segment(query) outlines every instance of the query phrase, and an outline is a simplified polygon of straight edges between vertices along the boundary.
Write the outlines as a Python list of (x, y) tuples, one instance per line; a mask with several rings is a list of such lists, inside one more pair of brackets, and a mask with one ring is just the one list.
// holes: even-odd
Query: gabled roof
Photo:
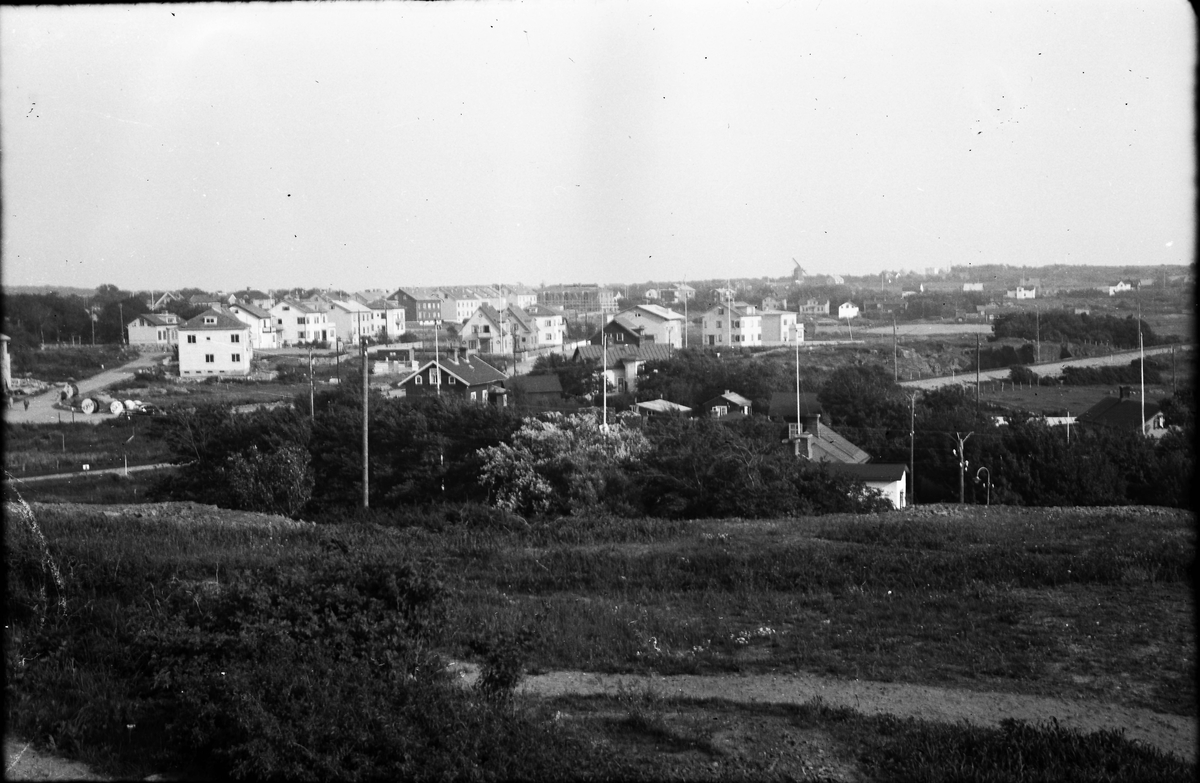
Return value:
[[(229, 313), (214, 308), (210, 308), (179, 327), (179, 331), (204, 330), (210, 330), (249, 329), (247, 325)], [(215, 323), (206, 323), (206, 318), (215, 318)]]
[(662, 399), (653, 400), (635, 403), (634, 407), (641, 412), (656, 414), (679, 414), (686, 415), (691, 413), (691, 408), (687, 406)]
[(414, 372), (399, 382), (403, 384), (408, 383), (415, 375), (419, 375), (435, 365), (467, 386), (477, 386), (492, 383), (502, 383), (507, 379), (506, 375), (477, 357), (472, 356), (455, 360), (447, 358), (439, 360), (431, 360), (422, 365)]
[(535, 326), (526, 311), (520, 307), (514, 304), (509, 304), (506, 309), (511, 319), (521, 326), (524, 331), (529, 332), (534, 331)]
[(271, 317), (270, 313), (263, 309), (251, 303), (238, 301), (229, 305), (230, 309), (236, 307), (244, 311), (251, 316), (258, 318), (267, 319)]
[(523, 309), (531, 316), (542, 317), (555, 317), (553, 316), (563, 317), (562, 311), (542, 304), (533, 304)]
[(330, 304), (335, 307), (351, 313), (359, 313), (370, 312), (371, 308), (355, 300), (332, 300)]
[(220, 301), (220, 297), (216, 295), (200, 294), (195, 294), (188, 299), (189, 303), (195, 305), (200, 304), (204, 304), (216, 301)]
[(847, 475), (865, 482), (882, 482), (903, 481), (907, 471), (907, 466), (903, 464), (875, 463), (867, 464), (853, 464), (830, 462), (828, 466), (831, 472)]
[(812, 433), (812, 456), (815, 461), (834, 463), (861, 464), (870, 461), (870, 455), (827, 426), (823, 425), (819, 429), (819, 433)]
[[(672, 347), (666, 344), (648, 343), (638, 346), (618, 346), (608, 345), (607, 350), (607, 364), (605, 369), (622, 367), (625, 360), (634, 359), (641, 361), (660, 361), (670, 359), (672, 355)], [(577, 348), (573, 356), (573, 361), (585, 361), (594, 360), (599, 361), (605, 354), (604, 346), (597, 345), (586, 345)]]
[(146, 320), (150, 325), (157, 326), (174, 326), (178, 325), (178, 318), (173, 314), (165, 314), (145, 313), (139, 315), (129, 322), (129, 326), (135, 324), (139, 320)]
[(415, 300), (439, 300), (440, 298), (433, 288), (410, 286), (399, 288), (387, 298), (395, 300), (400, 294), (404, 294)]
[[(769, 417), (787, 421), (795, 421), (797, 408), (797, 395), (793, 392), (776, 392), (771, 395), (769, 406)], [(800, 393), (800, 413), (802, 417), (823, 415), (824, 411), (815, 393)]]
[(685, 320), (683, 315), (660, 305), (646, 304), (641, 304), (622, 312), (618, 315), (632, 314), (639, 310), (662, 321), (677, 320)]
[(725, 392), (703, 403), (702, 407), (707, 409), (724, 401), (739, 407), (752, 407), (752, 401), (735, 392), (729, 391)]
[(271, 308), (286, 306), (293, 310), (304, 314), (308, 314), (320, 312), (311, 305), (290, 299), (283, 299)]
[(556, 394), (561, 395), (563, 391), (559, 376), (554, 373), (535, 375), (524, 375), (509, 377), (503, 382), (506, 388), (516, 391), (520, 391), (526, 394)]
[(1141, 399), (1120, 398), (1107, 396), (1077, 417), (1077, 423), (1137, 430), (1159, 413), (1160, 407), (1157, 403), (1145, 400), (1146, 419), (1142, 420), (1142, 403)]
[(627, 313), (620, 313), (613, 317), (613, 319), (606, 324), (606, 328), (612, 325), (617, 325), (622, 327), (631, 334), (639, 334), (646, 326), (638, 323)]

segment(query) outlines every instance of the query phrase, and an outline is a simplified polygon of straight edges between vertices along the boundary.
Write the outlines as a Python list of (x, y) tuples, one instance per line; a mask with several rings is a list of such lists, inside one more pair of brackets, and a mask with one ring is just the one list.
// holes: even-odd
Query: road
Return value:
[(157, 463), (157, 464), (110, 468), (85, 471), (75, 471), (67, 473), (61, 473), (21, 477), (6, 475), (4, 480), (13, 480), (19, 483), (28, 483), (84, 477), (107, 474), (121, 474), (178, 467), (171, 463)]
[[(57, 384), (39, 395), (16, 400), (14, 405), (4, 409), (4, 423), (24, 423), (41, 424), (62, 421), (80, 421), (95, 424), (113, 417), (107, 412), (88, 415), (75, 412), (72, 419), (72, 412), (54, 407), (62, 384)], [(151, 366), (164, 357), (161, 353), (147, 352), (141, 354), (134, 360), (121, 366), (105, 370), (96, 375), (76, 382), (81, 396), (85, 396), (133, 374), (139, 368)], [(30, 403), (27, 411), (24, 407), (22, 399), (27, 399)]]
[[(1043, 377), (1056, 377), (1062, 374), (1064, 368), (1068, 366), (1083, 367), (1126, 365), (1139, 357), (1139, 351), (1129, 351), (1109, 355), (1030, 365), (1029, 369)], [(933, 389), (951, 385), (973, 384), (976, 378), (976, 373), (969, 371), (957, 375), (920, 379), (900, 382), (899, 386), (917, 389)], [(979, 372), (980, 381), (1008, 380), (1010, 376), (1010, 368), (1000, 368)], [(1146, 357), (1163, 354), (1169, 354), (1172, 350), (1172, 345), (1145, 349)], [(1193, 345), (1177, 345), (1173, 348), (1181, 355), (1192, 351)]]

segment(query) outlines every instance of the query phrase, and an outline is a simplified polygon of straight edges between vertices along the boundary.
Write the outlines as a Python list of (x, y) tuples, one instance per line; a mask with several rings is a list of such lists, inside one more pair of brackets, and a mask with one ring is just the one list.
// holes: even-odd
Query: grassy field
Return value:
[[(663, 522), (633, 519), (563, 519), (501, 527), (484, 513), (406, 516), (404, 511), (376, 512), (370, 523), (334, 527), (271, 523), (249, 515), (185, 507), (119, 516), (80, 506), (38, 506), (35, 515), (63, 579), (64, 612), (42, 632), (21, 622), (29, 608), (12, 604), (20, 667), (9, 657), (8, 726), (27, 737), (49, 737), (113, 771), (147, 775), (146, 758), (163, 765), (197, 760), (182, 749), (149, 752), (166, 741), (161, 724), (182, 720), (167, 691), (153, 686), (155, 657), (200, 644), (195, 655), (217, 655), (216, 640), (241, 626), (236, 649), (261, 662), (257, 644), (317, 657), (332, 618), (348, 610), (342, 645), (383, 644), (368, 655), (371, 661), (405, 637), (374, 637), (379, 621), (357, 618), (351, 587), (375, 573), (440, 596), (419, 653), (480, 661), (500, 674), (562, 669), (608, 672), (703, 673), (797, 671), (948, 687), (1098, 700), (1180, 715), (1196, 716), (1195, 634), (1189, 576), (1195, 553), (1195, 526), (1187, 514), (1153, 508), (1035, 509), (923, 507), (901, 514), (764, 521)], [(735, 722), (751, 734), (765, 723), (820, 728), (862, 779), (953, 779), (967, 769), (997, 771), (1005, 754), (1022, 753), (1028, 764), (995, 777), (1001, 780), (1058, 779), (1082, 746), (1093, 763), (1147, 779), (1187, 779), (1195, 770), (1176, 761), (1144, 758), (1117, 737), (1081, 738), (1044, 729), (1017, 735), (864, 717), (815, 705), (774, 715), (720, 707), (722, 732)], [(644, 695), (628, 694), (584, 711), (611, 714), (564, 726), (535, 706), (513, 707), (505, 721), (523, 721), (537, 747), (509, 738), (505, 747), (529, 754), (531, 767), (478, 767), (479, 777), (549, 776), (537, 766), (553, 750), (560, 778), (697, 776), (673, 764), (661, 747), (701, 747), (722, 778), (796, 777), (799, 768), (774, 769), (730, 750), (728, 736), (700, 721), (665, 724), (661, 714), (694, 711), (696, 706), (654, 706)], [(322, 658), (299, 657), (258, 685), (256, 664), (223, 657), (220, 666), (183, 671), (201, 692), (229, 673), (231, 705), (254, 703), (252, 743), (206, 759), (210, 769), (231, 775), (230, 759), (250, 752), (254, 778), (288, 757), (288, 743), (352, 750), (378, 729), (354, 699), (374, 699), (373, 689), (319, 675)], [(331, 687), (339, 694), (336, 728), (305, 723)], [(294, 603), (312, 591), (325, 619), (313, 627)], [(496, 725), (484, 720), (470, 754), (487, 745)], [(470, 725), (479, 707), (455, 701), (459, 724)], [(329, 587), (307, 584), (343, 560)], [(289, 627), (303, 633), (301, 646), (279, 648)], [(320, 754), (325, 779), (347, 770)], [(19, 560), (9, 572), (37, 575)], [(268, 612), (261, 624), (245, 625), (255, 612)], [(291, 670), (315, 672), (291, 683)], [(237, 607), (237, 624), (222, 613)]]
[(95, 425), (82, 423), (24, 424), (5, 424), (4, 465), (6, 472), (17, 478), (76, 471), (84, 464), (90, 465), (92, 470), (125, 466), (126, 457), (130, 466), (168, 462), (171, 456), (161, 437), (159, 422), (150, 417), (116, 418)]

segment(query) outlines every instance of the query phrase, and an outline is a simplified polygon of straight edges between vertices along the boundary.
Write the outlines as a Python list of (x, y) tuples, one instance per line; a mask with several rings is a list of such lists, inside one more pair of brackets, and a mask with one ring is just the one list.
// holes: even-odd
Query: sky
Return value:
[(865, 0), (482, 2), (183, 4), (0, 8), (0, 281), (5, 285), (119, 286), (130, 290), (319, 287), (345, 290), (496, 283), (627, 283), (789, 275), (797, 262), (810, 274), (864, 274), (985, 264), (1188, 264), (1195, 254), (1195, 15), (1185, 1)]

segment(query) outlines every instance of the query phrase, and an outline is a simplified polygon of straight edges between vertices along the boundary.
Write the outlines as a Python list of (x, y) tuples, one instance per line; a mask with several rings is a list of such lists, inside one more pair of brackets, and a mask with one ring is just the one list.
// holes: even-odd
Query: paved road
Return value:
[[(106, 412), (87, 415), (76, 412), (72, 418), (72, 412), (54, 407), (63, 384), (56, 384), (46, 391), (37, 396), (17, 399), (14, 405), (4, 410), (4, 422), (9, 423), (49, 423), (61, 421), (80, 421), (94, 424), (112, 418), (112, 414)], [(141, 354), (134, 360), (122, 366), (105, 370), (94, 376), (78, 381), (77, 385), (81, 396), (97, 391), (119, 380), (132, 375), (139, 367), (148, 367), (163, 359), (163, 353), (147, 352)], [(22, 404), (22, 399), (28, 399), (30, 403), (27, 411)]]
[[(1105, 356), (1090, 357), (1035, 365), (1030, 365), (1030, 369), (1038, 375), (1044, 377), (1056, 377), (1062, 374), (1063, 369), (1068, 366), (1083, 367), (1126, 365), (1139, 357), (1139, 351), (1128, 351)], [(900, 382), (899, 386), (920, 389), (933, 389), (951, 385), (973, 384), (976, 378), (975, 372), (969, 371), (956, 375), (905, 381)], [(982, 381), (999, 380), (1006, 380), (1011, 376), (1009, 367), (980, 372), (979, 376)], [(1172, 346), (1145, 349), (1145, 356), (1150, 356), (1171, 353)], [(1173, 347), (1181, 357), (1192, 352), (1193, 345), (1178, 345)]]

